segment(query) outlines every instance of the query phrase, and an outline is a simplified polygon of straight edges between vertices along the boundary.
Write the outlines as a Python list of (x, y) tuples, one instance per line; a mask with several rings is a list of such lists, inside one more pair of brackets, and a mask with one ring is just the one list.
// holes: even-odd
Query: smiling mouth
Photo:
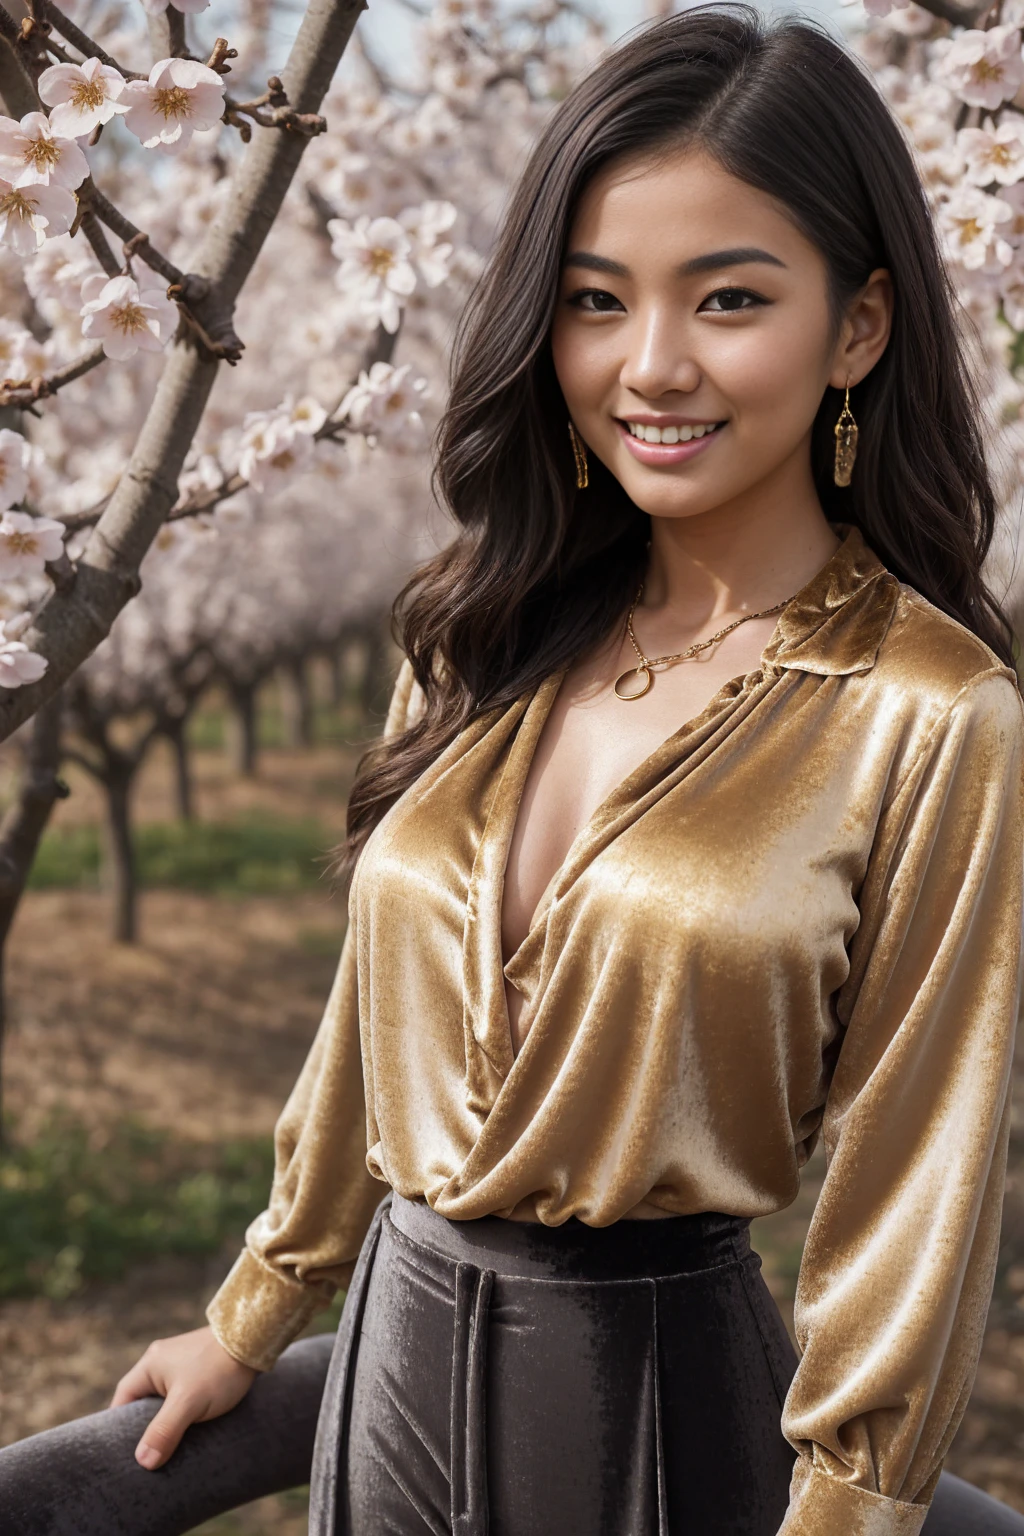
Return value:
[(622, 420), (622, 425), (626, 427), (630, 436), (639, 441), (654, 444), (674, 445), (700, 439), (721, 429), (725, 422), (660, 427)]

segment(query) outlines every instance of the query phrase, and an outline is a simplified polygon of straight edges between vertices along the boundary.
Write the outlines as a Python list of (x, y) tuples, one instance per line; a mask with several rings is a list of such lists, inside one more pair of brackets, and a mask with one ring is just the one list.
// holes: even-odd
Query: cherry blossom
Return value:
[(416, 408), (428, 390), (428, 381), (422, 377), (413, 377), (411, 363), (396, 367), (384, 362), (375, 362), (369, 370), (360, 372), (358, 383), (349, 391), (338, 412), (357, 430), (393, 440), (422, 433), (423, 421)]
[(8, 509), (21, 500), (27, 490), (30, 447), (23, 435), (7, 428), (0, 428), (0, 508)]
[(314, 454), (314, 440), (311, 432), (278, 411), (249, 413), (245, 418), (239, 456), (239, 472), (256, 490), (271, 493), (282, 488), (285, 484), (311, 465)]
[(67, 138), (77, 138), (90, 135), (97, 126), (109, 122), (114, 116), (128, 109), (120, 100), (127, 84), (121, 74), (111, 66), (101, 64), (97, 58), (89, 58), (81, 64), (60, 63), (50, 66), (42, 72), (37, 83), (38, 94), (44, 103), (52, 108), (49, 118), (51, 129), (56, 136)]
[(282, 404), (281, 413), (296, 432), (316, 435), (327, 420), (327, 412), (313, 396), (306, 395), (295, 402), (289, 394)]
[(61, 186), (37, 184), (18, 188), (0, 177), (0, 244), (8, 244), (19, 256), (29, 256), (43, 244), (48, 235), (64, 234), (70, 229), (78, 208), (74, 194)]
[(223, 115), (225, 82), (215, 71), (192, 59), (167, 58), (154, 63), (147, 81), (130, 81), (123, 87), (122, 100), (126, 107), (125, 124), (147, 148), (159, 148), (165, 152), (178, 153), (188, 145), (194, 131), (212, 128)]
[(56, 185), (72, 190), (78, 187), (89, 174), (89, 164), (76, 140), (55, 136), (48, 118), (42, 112), (29, 112), (18, 122), (13, 119), (0, 116), (0, 171), (6, 171), (15, 188), (33, 184)]
[(938, 211), (938, 223), (946, 238), (947, 246), (953, 259), (969, 270), (998, 271), (1008, 266), (1012, 258), (1012, 249), (1007, 240), (997, 233), (997, 227), (1010, 221), (1014, 211), (1007, 202), (987, 194), (972, 186), (960, 186)]
[(397, 333), (402, 301), (416, 289), (416, 273), (410, 261), (412, 246), (401, 224), (394, 219), (385, 217), (372, 219), (364, 214), (353, 225), (342, 219), (331, 219), (326, 226), (332, 238), (332, 252), (340, 261), (336, 276), (338, 287), (356, 301), (362, 313), (380, 324), (391, 334)]
[(46, 364), (45, 350), (27, 329), (8, 318), (0, 317), (0, 380), (9, 379), (18, 381), (27, 380), (44, 372)]
[(0, 580), (20, 579), (42, 575), (47, 562), (57, 560), (63, 552), (65, 528), (61, 521), (8, 510), (0, 518)]
[(0, 620), (0, 687), (11, 689), (38, 681), (46, 671), (47, 661), (40, 655), (30, 650), (24, 642), (17, 638), (11, 638), (13, 634), (22, 633), (29, 616), (22, 614), (20, 626), (17, 620)]
[(1001, 25), (985, 31), (967, 30), (953, 40), (941, 61), (938, 72), (949, 83), (965, 103), (993, 110), (1015, 94), (1024, 79), (1024, 59), (1022, 55), (1020, 29), (1012, 25)]
[(966, 180), (982, 188), (992, 182), (1008, 185), (1018, 182), (1024, 174), (1024, 121), (1018, 118), (1010, 118), (1003, 121), (993, 130), (965, 128), (957, 134), (957, 144), (966, 165)]
[(449, 243), (438, 243), (438, 236), (451, 228), (457, 217), (457, 211), (451, 202), (431, 201), (417, 207), (406, 208), (399, 215), (399, 222), (409, 238), (411, 245), (411, 258), (418, 272), (428, 287), (436, 287), (445, 281), (449, 274), (453, 246)]
[(139, 350), (160, 351), (175, 332), (179, 318), (177, 307), (166, 295), (165, 287), (151, 284), (144, 287), (126, 275), (108, 279), (103, 273), (86, 278), (81, 287), (82, 305), (82, 334), (100, 341), (107, 356), (119, 360), (130, 358)]

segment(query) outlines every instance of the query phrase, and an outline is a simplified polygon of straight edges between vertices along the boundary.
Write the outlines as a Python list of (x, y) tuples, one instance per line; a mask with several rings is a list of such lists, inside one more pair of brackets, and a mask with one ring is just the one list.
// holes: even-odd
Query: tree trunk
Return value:
[(295, 748), (313, 746), (313, 709), (308, 668), (304, 657), (298, 657), (287, 662), (279, 669), (278, 680), (284, 739), (286, 745)]
[(331, 648), (327, 654), (328, 672), (329, 701), (332, 706), (338, 707), (343, 704), (345, 697), (345, 672), (344, 643), (339, 641), (339, 644)]
[(178, 816), (182, 821), (191, 822), (194, 818), (194, 798), (187, 732), (188, 718), (182, 717), (167, 722), (164, 731), (170, 743), (174, 757), (175, 775), (175, 786)]
[(230, 684), (229, 693), (232, 708), (229, 718), (229, 749), (234, 769), (237, 775), (244, 778), (256, 777), (257, 743), (256, 725), (257, 721), (257, 691), (254, 683)]
[(137, 863), (130, 817), (130, 800), (134, 776), (134, 766), (116, 758), (108, 762), (104, 783), (107, 799), (107, 884), (113, 895), (113, 936), (118, 942), (135, 943), (137, 938)]
[(394, 679), (393, 648), (389, 643), (386, 627), (383, 622), (377, 625), (367, 626), (364, 635), (367, 648), (366, 666), (361, 691), (361, 703), (366, 714), (372, 719), (382, 719), (386, 716), (391, 689)]
[(67, 795), (67, 787), (59, 777), (62, 696), (58, 694), (39, 709), (34, 719), (23, 773), (16, 797), (0, 824), (0, 1146), (4, 1143), (2, 1110), (4, 1089), (3, 1046), (7, 1021), (6, 972), (6, 942), (42, 836), (56, 800)]

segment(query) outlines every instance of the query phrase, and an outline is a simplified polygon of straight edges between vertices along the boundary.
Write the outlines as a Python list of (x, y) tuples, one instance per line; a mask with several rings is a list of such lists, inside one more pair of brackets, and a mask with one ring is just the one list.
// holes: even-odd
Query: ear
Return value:
[(849, 304), (842, 323), (834, 354), (829, 381), (833, 387), (843, 389), (847, 383), (856, 384), (868, 374), (884, 351), (890, 337), (894, 300), (892, 280), (887, 269), (879, 268), (872, 271), (865, 285)]

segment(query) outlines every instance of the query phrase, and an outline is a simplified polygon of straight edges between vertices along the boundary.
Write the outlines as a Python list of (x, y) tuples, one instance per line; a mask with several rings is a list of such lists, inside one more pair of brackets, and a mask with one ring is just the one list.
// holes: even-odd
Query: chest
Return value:
[(601, 656), (568, 672), (545, 722), (524, 782), (508, 852), (501, 913), (502, 947), (506, 960), (521, 945), (541, 899), (572, 847), (601, 805), (674, 733), (701, 713), (724, 685), (757, 668), (771, 620), (751, 624), (711, 652), (656, 674), (653, 686), (642, 698), (627, 701), (616, 697), (611, 685), (617, 670), (629, 662), (628, 654)]

